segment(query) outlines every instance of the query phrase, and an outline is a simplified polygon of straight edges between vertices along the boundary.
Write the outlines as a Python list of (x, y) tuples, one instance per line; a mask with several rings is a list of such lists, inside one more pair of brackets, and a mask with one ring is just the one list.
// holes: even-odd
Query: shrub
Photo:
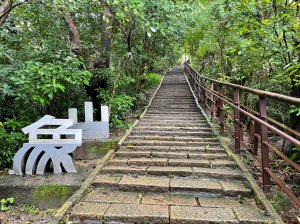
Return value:
[(21, 122), (17, 122), (16, 120), (6, 119), (5, 123), (0, 122), (0, 168), (6, 167), (11, 164), (14, 155), (17, 150), (21, 147), (22, 143), (26, 140), (26, 136), (21, 132), (21, 127), (24, 126)]
[(144, 84), (144, 88), (150, 88), (155, 86), (159, 84), (162, 78), (162, 76), (158, 74), (154, 73), (150, 73), (146, 75), (145, 78)]

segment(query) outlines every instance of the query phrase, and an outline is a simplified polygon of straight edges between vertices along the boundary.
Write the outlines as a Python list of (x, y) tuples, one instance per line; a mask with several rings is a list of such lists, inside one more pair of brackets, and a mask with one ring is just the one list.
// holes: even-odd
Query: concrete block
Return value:
[(109, 122), (90, 122), (86, 123), (78, 123), (72, 126), (71, 128), (74, 129), (82, 129), (82, 136), (83, 140), (93, 140), (108, 139), (109, 137)]
[(91, 102), (86, 102), (84, 103), (85, 113), (85, 122), (92, 122), (94, 121), (93, 116), (93, 103)]
[(68, 118), (72, 120), (74, 124), (78, 123), (78, 113), (76, 108), (69, 108), (68, 111)]
[(101, 121), (104, 122), (109, 122), (109, 115), (108, 106), (101, 106)]

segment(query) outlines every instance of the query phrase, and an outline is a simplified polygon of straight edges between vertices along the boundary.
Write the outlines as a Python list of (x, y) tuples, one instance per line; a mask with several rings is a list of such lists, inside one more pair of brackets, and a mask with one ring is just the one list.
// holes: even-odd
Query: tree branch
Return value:
[(111, 113), (112, 104), (115, 94), (116, 90), (118, 86), (118, 82), (122, 72), (127, 66), (132, 56), (132, 54), (130, 53), (128, 53), (126, 58), (123, 63), (120, 69), (115, 78), (113, 88), (112, 93), (109, 104), (109, 116)]
[(4, 23), (7, 18), (9, 14), (14, 8), (23, 4), (27, 2), (29, 0), (25, 0), (14, 5), (13, 6), (11, 0), (4, 0), (4, 1), (1, 7), (0, 8), (0, 26)]
[(82, 56), (82, 49), (81, 45), (80, 34), (71, 15), (69, 13), (65, 12), (64, 15), (64, 19), (66, 24), (69, 31), (73, 49), (72, 49), (77, 56)]

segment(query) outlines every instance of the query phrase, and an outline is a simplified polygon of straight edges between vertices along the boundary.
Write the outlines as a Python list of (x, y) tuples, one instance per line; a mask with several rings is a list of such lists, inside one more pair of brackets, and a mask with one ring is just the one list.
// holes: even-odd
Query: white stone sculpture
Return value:
[(36, 174), (43, 175), (47, 164), (51, 161), (53, 165), (53, 170), (54, 174), (58, 174), (62, 173), (62, 167), (69, 173), (76, 173), (72, 158), (70, 155), (76, 148), (82, 144), (82, 129), (69, 129), (75, 122), (71, 119), (56, 119), (52, 116), (46, 115), (38, 121), (22, 129), (25, 134), (29, 134), (29, 143), (25, 143), (21, 149), (15, 154), (13, 162), (13, 169), (9, 174), (24, 175), (32, 175)]
[(101, 121), (94, 121), (93, 116), (93, 106), (92, 102), (85, 102), (85, 122), (78, 123), (77, 108), (69, 108), (68, 111), (69, 119), (57, 119), (53, 116), (47, 115), (36, 122), (22, 129), (25, 134), (29, 134), (29, 142), (24, 144), (22, 148), (15, 154), (13, 161), (13, 170), (10, 171), (10, 174), (21, 175), (35, 175), (33, 174), (43, 175), (47, 165), (51, 160), (53, 167), (53, 174), (61, 174), (63, 169), (69, 173), (76, 173), (76, 170), (73, 164), (73, 160), (70, 155), (77, 147), (82, 145), (82, 140), (101, 140), (109, 138), (109, 119), (108, 106), (101, 106)]

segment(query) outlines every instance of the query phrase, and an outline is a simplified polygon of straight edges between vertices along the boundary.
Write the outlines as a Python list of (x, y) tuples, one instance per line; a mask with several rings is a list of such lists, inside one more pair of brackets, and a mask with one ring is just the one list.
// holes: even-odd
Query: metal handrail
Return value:
[[(282, 137), (296, 146), (300, 146), (300, 142), (296, 137), (300, 137), (300, 133), (272, 119), (267, 117), (267, 112), (266, 99), (269, 98), (292, 105), (300, 106), (300, 99), (280, 94), (251, 88), (229, 83), (223, 82), (203, 76), (197, 72), (188, 64), (184, 62), (185, 74), (186, 74), (199, 103), (203, 103), (206, 110), (207, 106), (211, 112), (211, 117), (218, 116), (220, 121), (220, 128), (223, 133), (225, 125), (224, 107), (223, 107), (224, 103), (232, 107), (234, 112), (233, 116), (234, 128), (233, 134), (235, 141), (235, 153), (240, 153), (241, 149), (241, 145), (244, 145), (243, 136), (243, 132), (240, 115), (243, 114), (255, 123), (254, 141), (254, 146), (252, 152), (253, 157), (260, 161), (262, 168), (263, 189), (266, 191), (270, 191), (271, 178), (276, 182), (278, 186), (282, 188), (293, 201), (300, 207), (300, 199), (294, 195), (294, 194), (283, 181), (278, 178), (270, 169), (269, 151), (272, 150), (286, 162), (300, 172), (300, 165), (291, 160), (282, 153), (278, 149), (268, 142), (268, 133), (269, 131)], [(259, 97), (259, 111), (257, 112), (240, 104), (240, 91), (245, 91)], [(225, 87), (233, 89), (234, 96), (232, 100), (223, 94), (223, 90)], [(260, 143), (262, 158), (258, 159), (258, 149)], [(208, 86), (204, 80), (210, 82), (211, 86)], [(285, 131), (294, 135), (295, 136), (288, 135)], [(282, 130), (272, 125), (279, 126)], [(219, 86), (216, 91), (215, 85)], [(218, 110), (219, 114), (216, 114), (216, 110)]]
[[(210, 78), (204, 76), (199, 74), (198, 72), (193, 69), (194, 71), (197, 75), (199, 77), (217, 84), (221, 84), (221, 85), (230, 87), (251, 93), (258, 96), (275, 99), (276, 100), (281, 101), (286, 103), (295, 105), (300, 106), (300, 98), (293, 97), (268, 91), (260, 90), (247, 87), (231, 83), (224, 82)], [(184, 65), (190, 67), (188, 68), (192, 69), (190, 65), (186, 63)]]

